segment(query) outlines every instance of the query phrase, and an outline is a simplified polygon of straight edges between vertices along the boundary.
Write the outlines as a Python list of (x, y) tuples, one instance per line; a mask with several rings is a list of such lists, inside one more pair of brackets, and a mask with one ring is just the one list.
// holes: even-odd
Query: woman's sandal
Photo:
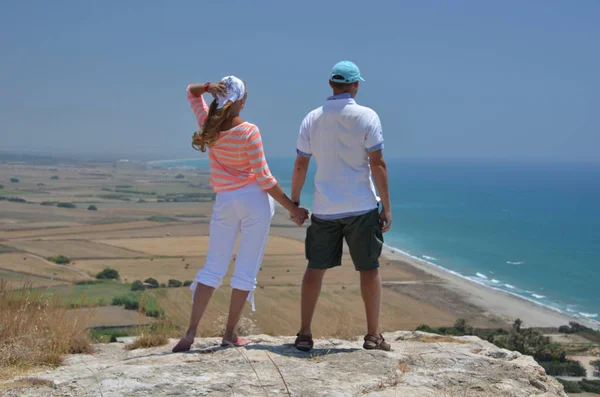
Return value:
[(173, 354), (174, 353), (189, 351), (194, 342), (194, 338), (183, 337), (172, 350)]
[(384, 337), (381, 334), (377, 335), (367, 334), (364, 338), (363, 348), (367, 350), (374, 350), (391, 351), (391, 345), (385, 341)]
[(298, 350), (306, 352), (310, 351), (313, 347), (314, 346), (314, 342), (312, 338), (312, 335), (303, 335), (297, 334), (297, 337), (294, 343), (295, 346)]
[(249, 345), (252, 341), (237, 337), (235, 341), (234, 342), (225, 340), (222, 341), (221, 346), (222, 347), (241, 347)]

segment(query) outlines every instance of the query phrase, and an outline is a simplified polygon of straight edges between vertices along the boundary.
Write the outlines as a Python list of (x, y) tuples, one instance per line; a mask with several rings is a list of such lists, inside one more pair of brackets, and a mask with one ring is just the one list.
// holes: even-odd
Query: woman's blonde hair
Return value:
[(204, 152), (212, 145), (217, 141), (224, 122), (230, 119), (232, 104), (232, 102), (227, 102), (221, 109), (217, 109), (217, 100), (213, 100), (209, 108), (208, 115), (203, 128), (197, 131), (193, 134), (192, 147), (197, 150)]

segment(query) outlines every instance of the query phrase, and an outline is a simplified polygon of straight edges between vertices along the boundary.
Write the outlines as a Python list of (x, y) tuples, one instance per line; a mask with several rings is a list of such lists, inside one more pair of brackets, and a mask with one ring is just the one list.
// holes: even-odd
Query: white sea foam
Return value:
[(436, 258), (431, 256), (423, 255), (422, 254), (422, 258), (427, 259), (425, 260), (434, 261), (438, 259)]
[(516, 265), (520, 265), (525, 263), (525, 261), (506, 261), (507, 264)]
[(591, 313), (579, 312), (578, 314), (586, 318), (597, 318), (598, 316), (599, 315), (595, 313)]
[(487, 280), (488, 278), (487, 276), (481, 273), (476, 273), (476, 275), (480, 278)]
[(545, 296), (543, 295), (541, 295), (533, 293), (532, 295), (534, 298), (541, 299), (545, 298)]
[[(386, 247), (394, 253), (398, 253), (412, 258), (419, 261), (427, 263), (434, 267), (461, 278), (489, 288), (494, 290), (503, 292), (546, 308), (559, 313), (564, 313), (564, 310), (560, 308), (551, 302), (543, 303), (530, 296), (515, 292), (510, 291), (518, 289), (514, 286), (509, 284), (501, 284), (501, 282), (496, 279), (492, 279), (491, 283), (478, 277), (470, 277), (444, 267), (440, 265), (416, 256), (397, 248), (386, 245)], [(586, 317), (582, 314), (567, 308), (566, 311), (574, 316), (584, 317), (592, 323), (600, 323), (595, 318), (599, 315), (595, 314), (585, 313), (591, 317)], [(525, 263), (524, 261), (519, 263)]]

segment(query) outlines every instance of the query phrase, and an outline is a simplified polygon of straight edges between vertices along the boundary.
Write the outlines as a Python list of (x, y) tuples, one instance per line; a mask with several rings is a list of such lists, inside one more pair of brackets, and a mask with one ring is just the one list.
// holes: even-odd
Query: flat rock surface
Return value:
[(544, 397), (566, 396), (561, 385), (554, 379), (544, 374), (544, 370), (530, 357), (502, 349), (475, 337), (441, 337), (423, 333), (399, 331), (383, 334), (392, 345), (393, 352), (371, 351), (362, 350), (362, 340), (350, 341), (330, 339), (316, 340), (314, 349), (308, 353), (297, 351), (293, 345), (294, 337), (274, 337), (262, 335), (248, 337), (255, 343), (245, 348), (220, 348), (218, 338), (198, 339), (190, 352), (174, 354), (170, 351), (177, 341), (172, 339), (167, 346), (129, 351), (124, 350), (122, 343), (97, 345), (94, 355), (70, 355), (63, 366), (30, 374), (30, 378), (45, 379), (50, 386), (7, 389), (8, 383), (1, 390), (8, 396), (100, 396), (104, 397), (133, 396), (329, 396), (341, 397), (362, 396), (476, 397), (503, 396), (517, 397), (536, 396)]

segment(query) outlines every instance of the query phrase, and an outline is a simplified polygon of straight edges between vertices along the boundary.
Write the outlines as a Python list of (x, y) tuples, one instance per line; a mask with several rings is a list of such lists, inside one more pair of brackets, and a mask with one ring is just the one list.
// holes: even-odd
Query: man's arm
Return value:
[(297, 157), (295, 162), (292, 180), (292, 185), (291, 198), (293, 202), (298, 203), (300, 202), (301, 193), (303, 186), (304, 186), (312, 152), (310, 142), (309, 126), (310, 124), (310, 114), (304, 118), (301, 124), (297, 144), (297, 150), (296, 148)]
[(379, 193), (383, 207), (380, 217), (380, 220), (382, 224), (382, 230), (384, 233), (390, 230), (392, 222), (392, 216), (389, 191), (387, 166), (383, 156), (383, 150), (376, 150), (368, 153), (371, 170), (375, 184)]
[(306, 178), (310, 161), (310, 157), (306, 156), (298, 155), (295, 162), (292, 180), (292, 185), (291, 198), (294, 203), (299, 203), (302, 189), (305, 183)]

